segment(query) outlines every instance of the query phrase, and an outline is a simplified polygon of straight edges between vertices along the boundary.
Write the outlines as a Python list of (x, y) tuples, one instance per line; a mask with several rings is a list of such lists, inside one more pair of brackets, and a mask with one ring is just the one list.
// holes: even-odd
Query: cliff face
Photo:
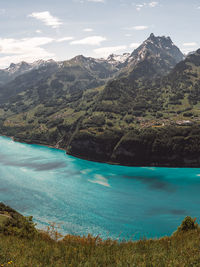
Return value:
[(79, 136), (78, 135), (74, 137), (67, 148), (67, 153), (86, 159), (123, 165), (134, 166), (148, 166), (183, 167), (200, 167), (200, 134), (200, 126), (196, 125), (189, 127), (171, 127), (156, 129), (145, 129), (142, 131), (132, 131), (122, 136), (119, 132), (118, 134), (110, 133), (106, 137), (102, 134), (98, 136), (94, 136), (85, 133)]

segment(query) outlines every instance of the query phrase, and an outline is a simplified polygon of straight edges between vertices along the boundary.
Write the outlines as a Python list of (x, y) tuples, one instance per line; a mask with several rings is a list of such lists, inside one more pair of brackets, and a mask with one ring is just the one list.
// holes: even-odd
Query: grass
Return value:
[(158, 240), (146, 240), (135, 242), (124, 242), (120, 243), (111, 240), (103, 241), (101, 239), (90, 237), (83, 237), (67, 236), (61, 241), (56, 242), (44, 234), (39, 237), (32, 239), (21, 238), (14, 236), (8, 236), (0, 235), (0, 264), (6, 267), (8, 262), (12, 261), (14, 266), (18, 266), (22, 267), (29, 266), (51, 266), (66, 267), (70, 266), (75, 267), (89, 266), (94, 267), (117, 266), (126, 267), (130, 266), (141, 267), (152, 266), (159, 267), (170, 266), (172, 267), (199, 266), (200, 258), (200, 251), (199, 247), (200, 241), (200, 230), (192, 230), (181, 234), (170, 237), (165, 237)]
[(0, 226), (4, 224), (3, 223), (8, 219), (8, 217), (4, 215), (0, 215)]
[(40, 231), (36, 230), (32, 221), (32, 217), (26, 218), (2, 203), (0, 203), (0, 210), (9, 213), (10, 219), (0, 224), (0, 267), (12, 266), (21, 267), (89, 267), (139, 267), (176, 267), (199, 266), (200, 260), (200, 229), (195, 220), (190, 217), (186, 217), (175, 233), (170, 237), (164, 237), (156, 240), (150, 239), (151, 240), (128, 241), (119, 242), (115, 240), (103, 240), (99, 237), (93, 237), (89, 235), (84, 237), (69, 235), (63, 237), (58, 233), (54, 224), (48, 227), (47, 231)]

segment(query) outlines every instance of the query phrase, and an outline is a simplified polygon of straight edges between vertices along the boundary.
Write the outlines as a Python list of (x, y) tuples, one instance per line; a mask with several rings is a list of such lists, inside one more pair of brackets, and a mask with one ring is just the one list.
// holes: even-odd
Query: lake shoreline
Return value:
[(112, 161), (94, 160), (93, 159), (89, 157), (85, 157), (74, 153), (70, 153), (64, 148), (58, 145), (53, 145), (47, 144), (38, 140), (34, 140), (34, 142), (30, 142), (26, 139), (21, 138), (17, 138), (13, 136), (9, 136), (4, 134), (0, 134), (0, 136), (10, 138), (15, 142), (23, 143), (26, 144), (42, 146), (54, 149), (59, 149), (57, 150), (65, 151), (66, 155), (72, 156), (72, 157), (84, 160), (86, 161), (99, 163), (112, 165), (116, 166), (133, 167), (149, 167), (168, 168), (188, 168), (195, 169), (200, 168), (200, 165), (196, 166), (191, 165), (187, 165), (187, 164), (183, 166), (181, 165), (173, 165), (166, 163), (168, 164), (151, 163), (153, 164), (126, 164)]

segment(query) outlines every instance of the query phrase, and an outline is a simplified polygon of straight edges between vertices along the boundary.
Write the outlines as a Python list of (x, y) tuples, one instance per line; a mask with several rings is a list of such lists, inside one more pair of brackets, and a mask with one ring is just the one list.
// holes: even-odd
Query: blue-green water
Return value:
[(32, 215), (40, 228), (51, 222), (59, 223), (64, 233), (83, 235), (89, 233), (106, 238), (127, 238), (158, 237), (171, 234), (177, 227), (186, 215), (200, 217), (200, 169), (180, 168), (143, 168), (116, 166), (85, 161), (67, 155), (62, 151), (41, 146), (17, 143), (8, 138), (0, 137), (0, 201), (4, 202), (25, 215)]

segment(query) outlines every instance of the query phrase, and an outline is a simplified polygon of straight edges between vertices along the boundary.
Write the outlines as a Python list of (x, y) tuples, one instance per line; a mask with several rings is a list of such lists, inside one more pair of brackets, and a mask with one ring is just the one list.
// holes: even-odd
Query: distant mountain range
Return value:
[(46, 61), (38, 61), (31, 64), (24, 62), (17, 64), (11, 64), (9, 68), (0, 71), (0, 133), (10, 136), (14, 136), (16, 140), (51, 145), (58, 147), (65, 148), (68, 153), (85, 159), (129, 165), (182, 166), (200, 166), (200, 49), (185, 57), (169, 37), (157, 37), (152, 34), (139, 47), (130, 54), (116, 55), (112, 54), (106, 59), (97, 59), (78, 56), (68, 61), (56, 62), (52, 60)]
[[(179, 61), (183, 60), (184, 56), (178, 48), (174, 45), (169, 37), (156, 37), (152, 33), (149, 38), (131, 54), (129, 53), (125, 53), (122, 55), (118, 55), (112, 54), (106, 59), (101, 59), (87, 58), (81, 55), (67, 61), (57, 62), (53, 60), (49, 60), (47, 61), (41, 60), (31, 63), (24, 62), (24, 61), (17, 64), (11, 63), (9, 67), (5, 69), (0, 69), (0, 85), (5, 84), (13, 80), (17, 77), (21, 75), (31, 71), (35, 71), (41, 69), (49, 69), (53, 66), (56, 68), (61, 70), (63, 68), (67, 65), (72, 66), (75, 64), (83, 64), (91, 70), (94, 70), (93, 64), (97, 68), (95, 70), (104, 68), (105, 72), (105, 76), (109, 76), (119, 70), (127, 66), (135, 66), (145, 58), (153, 56), (160, 59), (161, 68), (160, 72), (167, 70), (175, 65)], [(163, 63), (166, 66), (162, 66)]]

